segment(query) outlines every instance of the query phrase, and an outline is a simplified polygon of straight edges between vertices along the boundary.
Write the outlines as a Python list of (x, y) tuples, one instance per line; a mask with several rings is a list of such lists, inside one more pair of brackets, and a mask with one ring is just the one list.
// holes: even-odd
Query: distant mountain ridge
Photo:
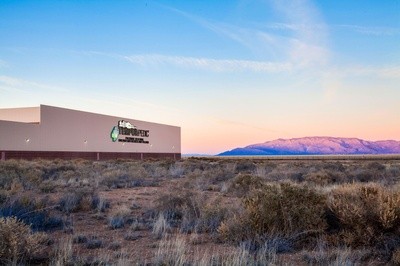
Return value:
[(219, 156), (240, 155), (324, 155), (347, 154), (400, 154), (400, 141), (391, 140), (377, 141), (368, 141), (356, 138), (319, 137), (302, 137), (304, 138), (279, 139), (262, 143), (250, 145), (242, 148), (238, 148), (218, 154)]

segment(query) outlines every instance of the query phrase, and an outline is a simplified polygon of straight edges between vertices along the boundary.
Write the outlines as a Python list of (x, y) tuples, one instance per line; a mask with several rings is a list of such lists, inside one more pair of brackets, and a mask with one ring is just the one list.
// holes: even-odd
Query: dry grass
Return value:
[[(164, 160), (135, 161), (123, 160), (95, 162), (81, 160), (65, 161), (61, 160), (47, 161), (0, 161), (0, 217), (5, 225), (12, 215), (18, 217), (13, 226), (25, 234), (15, 234), (11, 255), (0, 255), (6, 263), (36, 263), (37, 255), (33, 243), (41, 246), (40, 263), (56, 265), (75, 264), (106, 264), (131, 265), (136, 263), (158, 265), (272, 265), (280, 264), (313, 265), (349, 265), (361, 263), (399, 263), (400, 229), (400, 162), (388, 160), (346, 160), (332, 158), (328, 160), (289, 160), (191, 158), (180, 161)], [(50, 243), (57, 247), (54, 251), (35, 238), (41, 236), (37, 232), (46, 231)], [(7, 242), (0, 240), (0, 246)]]

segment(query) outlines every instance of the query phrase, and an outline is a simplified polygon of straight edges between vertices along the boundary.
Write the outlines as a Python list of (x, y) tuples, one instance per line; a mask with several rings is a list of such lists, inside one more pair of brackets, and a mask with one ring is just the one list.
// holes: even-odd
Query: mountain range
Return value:
[(279, 139), (257, 144), (253, 144), (242, 148), (238, 148), (218, 154), (220, 156), (243, 155), (324, 155), (347, 154), (400, 154), (400, 141), (389, 140), (379, 141), (369, 141), (356, 138), (319, 137), (302, 137), (304, 138)]

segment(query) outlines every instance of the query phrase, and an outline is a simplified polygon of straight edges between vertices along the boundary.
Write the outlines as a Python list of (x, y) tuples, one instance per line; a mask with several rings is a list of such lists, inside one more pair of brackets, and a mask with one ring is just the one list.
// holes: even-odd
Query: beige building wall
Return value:
[[(91, 113), (43, 105), (38, 108), (21, 108), (22, 110), (14, 110), (13, 112), (0, 110), (0, 150), (5, 151), (57, 151), (102, 152), (171, 153), (181, 153), (181, 131), (179, 127), (147, 122), (126, 118), (116, 117)], [(149, 130), (149, 137), (139, 137), (150, 142), (146, 143), (113, 142), (110, 136), (112, 128), (118, 125), (118, 120), (124, 120), (129, 122), (139, 129)], [(5, 121), (16, 117), (19, 122)], [(35, 121), (40, 121), (40, 123), (34, 124), (30, 124)], [(38, 109), (40, 113), (38, 120), (37, 113)], [(6, 117), (6, 113), (11, 114), (10, 117)], [(125, 138), (125, 136), (120, 136), (120, 138)]]
[(40, 107), (28, 107), (26, 108), (14, 108), (0, 109), (0, 120), (19, 122), (28, 123), (39, 123), (40, 121)]

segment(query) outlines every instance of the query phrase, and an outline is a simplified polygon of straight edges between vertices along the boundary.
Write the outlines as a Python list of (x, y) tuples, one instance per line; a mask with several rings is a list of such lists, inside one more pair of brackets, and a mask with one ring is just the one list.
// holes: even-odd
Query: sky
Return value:
[(182, 135), (182, 154), (214, 154), (235, 148), (276, 139), (311, 136), (355, 137), (370, 140), (400, 139), (400, 0), (355, 0), (317, 1), (306, 0), (172, 1), (114, 1), (0, 0), (0, 108), (35, 106), (43, 104), (180, 126)]

